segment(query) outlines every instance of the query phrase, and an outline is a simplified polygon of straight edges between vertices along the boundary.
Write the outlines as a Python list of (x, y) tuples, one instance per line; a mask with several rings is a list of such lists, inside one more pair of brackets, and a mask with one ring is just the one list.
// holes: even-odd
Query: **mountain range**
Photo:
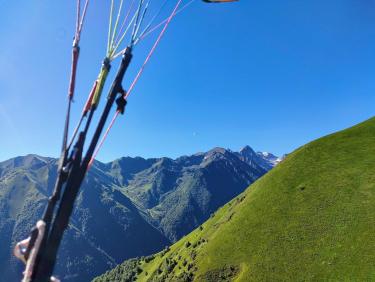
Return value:
[[(155, 158), (151, 159), (124, 157), (109, 163), (96, 162), (86, 178), (78, 198), (69, 228), (64, 237), (58, 258), (56, 274), (65, 281), (87, 281), (113, 267), (128, 258), (146, 256), (159, 251), (192, 231), (205, 221), (220, 207), (244, 191), (246, 187), (265, 174), (281, 160), (269, 153), (257, 153), (247, 146), (237, 152), (220, 148), (215, 148), (207, 152), (173, 159), (167, 158)], [(0, 163), (0, 270), (3, 281), (13, 281), (20, 280), (24, 266), (13, 257), (11, 247), (18, 241), (27, 237), (31, 228), (42, 215), (47, 199), (51, 195), (56, 175), (57, 159), (31, 155), (17, 157)]]

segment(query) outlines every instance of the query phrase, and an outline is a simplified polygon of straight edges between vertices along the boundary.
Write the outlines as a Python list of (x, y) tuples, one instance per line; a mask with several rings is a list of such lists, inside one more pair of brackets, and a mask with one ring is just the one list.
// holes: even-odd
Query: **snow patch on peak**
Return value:
[(282, 160), (282, 158), (276, 156), (271, 153), (267, 152), (257, 152), (258, 156), (262, 158), (269, 163), (273, 167), (279, 164)]

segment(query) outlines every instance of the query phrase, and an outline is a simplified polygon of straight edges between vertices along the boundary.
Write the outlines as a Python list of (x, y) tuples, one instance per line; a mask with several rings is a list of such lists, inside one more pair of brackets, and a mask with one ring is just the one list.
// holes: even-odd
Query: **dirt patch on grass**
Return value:
[(233, 281), (235, 277), (239, 274), (240, 270), (240, 266), (231, 265), (230, 266), (226, 266), (222, 268), (208, 271), (200, 277), (203, 281), (212, 282), (216, 282)]

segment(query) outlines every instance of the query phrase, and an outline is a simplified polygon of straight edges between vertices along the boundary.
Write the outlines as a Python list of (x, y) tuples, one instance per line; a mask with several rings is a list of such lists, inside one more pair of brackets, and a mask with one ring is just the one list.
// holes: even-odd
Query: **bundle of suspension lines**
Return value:
[[(32, 230), (29, 237), (17, 244), (14, 251), (15, 255), (26, 264), (23, 282), (39, 282), (58, 281), (58, 278), (52, 277), (58, 251), (64, 232), (67, 228), (81, 185), (96, 156), (103, 145), (115, 121), (120, 114), (124, 114), (128, 98), (140, 78), (172, 20), (178, 14), (192, 4), (196, 0), (191, 0), (182, 6), (183, 0), (178, 0), (168, 17), (159, 23), (153, 26), (156, 19), (160, 16), (168, 1), (166, 0), (158, 7), (145, 26), (145, 20), (148, 15), (150, 5), (152, 0), (131, 0), (125, 14), (122, 15), (125, 0), (119, 0), (117, 7), (117, 15), (115, 19), (115, 1), (111, 0), (107, 49), (97, 78), (94, 82), (83, 109), (79, 120), (68, 143), (71, 109), (74, 97), (80, 48), (80, 40), (90, 0), (86, 0), (82, 9), (81, 1), (77, 0), (76, 26), (72, 49), (72, 59), (70, 80), (61, 154), (59, 161), (57, 177), (52, 195), (48, 200), (47, 206), (42, 217)], [(122, 84), (125, 75), (132, 60), (134, 48), (146, 37), (162, 27), (153, 45), (127, 91), (123, 88)], [(121, 60), (116, 74), (111, 86), (103, 109), (91, 139), (88, 143), (88, 149), (84, 153), (84, 147), (91, 124), (98, 107), (104, 87), (109, 75), (113, 61), (121, 55)], [(114, 103), (117, 107), (115, 114), (100, 141), (103, 130)], [(236, 0), (203, 0), (212, 3), (231, 2)], [(126, 47), (121, 50), (121, 46), (126, 41)], [(121, 26), (119, 18), (123, 18)]]

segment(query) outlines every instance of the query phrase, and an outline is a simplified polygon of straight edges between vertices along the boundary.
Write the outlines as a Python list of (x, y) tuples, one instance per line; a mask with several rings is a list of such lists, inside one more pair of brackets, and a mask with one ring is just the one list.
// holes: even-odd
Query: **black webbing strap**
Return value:
[(124, 93), (121, 94), (116, 100), (117, 107), (117, 111), (121, 113), (122, 114), (124, 114), (126, 105), (127, 105), (127, 101), (124, 97), (126, 94), (125, 90)]

